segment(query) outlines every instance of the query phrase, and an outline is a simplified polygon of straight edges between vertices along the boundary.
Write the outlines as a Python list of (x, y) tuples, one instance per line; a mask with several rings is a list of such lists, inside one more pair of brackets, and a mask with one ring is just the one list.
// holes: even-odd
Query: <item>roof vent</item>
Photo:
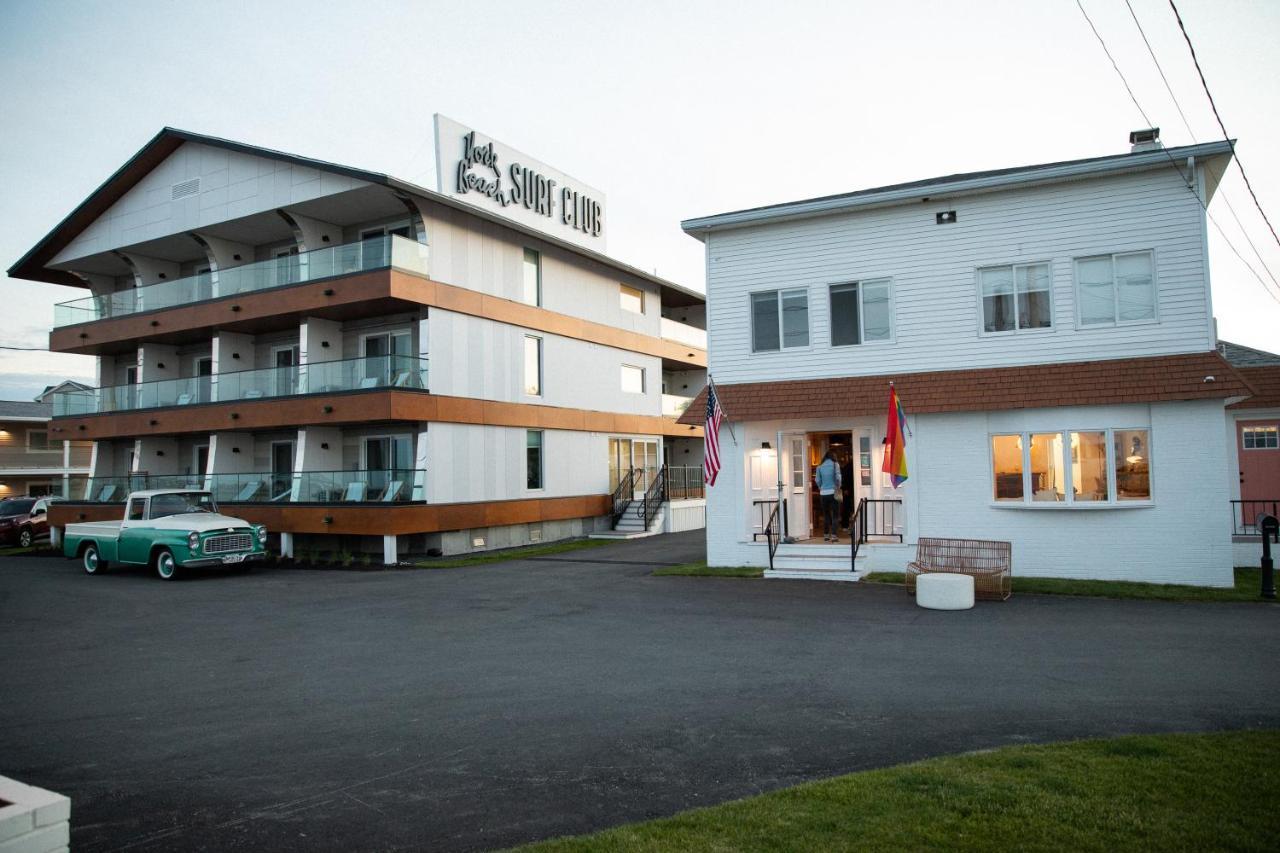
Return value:
[(173, 184), (171, 188), (171, 199), (176, 200), (198, 194), (200, 191), (200, 178), (196, 177), (188, 180)]
[(1132, 153), (1154, 150), (1158, 150), (1163, 147), (1160, 141), (1160, 129), (1156, 127), (1132, 131), (1129, 136)]

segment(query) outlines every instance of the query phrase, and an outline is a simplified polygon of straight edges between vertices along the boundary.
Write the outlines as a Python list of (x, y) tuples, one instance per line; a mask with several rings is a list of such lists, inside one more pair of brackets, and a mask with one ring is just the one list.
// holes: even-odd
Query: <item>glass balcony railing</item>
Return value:
[(429, 376), (429, 359), (395, 355), (318, 362), (296, 366), (270, 368), (100, 388), (84, 392), (59, 392), (54, 395), (53, 408), (55, 417), (181, 406), (199, 403), (223, 402), (383, 388), (427, 390)]
[(427, 275), (427, 245), (399, 236), (384, 236), (371, 239), (228, 268), (172, 281), (61, 303), (55, 306), (54, 328), (149, 311), (178, 307), (213, 299), (264, 290), (382, 268), (393, 267)]
[(89, 478), (82, 494), (73, 495), (73, 499), (102, 503), (123, 503), (130, 492), (146, 489), (209, 489), (219, 504), (258, 503), (310, 503), (335, 504), (425, 502), (426, 469), (387, 469), (378, 470), (317, 471), (286, 473), (256, 472), (201, 475), (161, 475), (141, 473), (121, 476)]

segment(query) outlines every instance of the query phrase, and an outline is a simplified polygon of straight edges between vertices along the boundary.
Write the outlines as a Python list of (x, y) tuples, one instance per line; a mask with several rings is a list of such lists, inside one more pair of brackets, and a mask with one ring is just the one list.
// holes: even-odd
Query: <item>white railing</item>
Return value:
[(701, 329), (663, 317), (660, 324), (660, 336), (665, 339), (685, 344), (700, 349), (705, 350), (707, 346), (707, 333), (705, 329)]
[(662, 415), (668, 417), (678, 417), (683, 414), (688, 407), (693, 401), (694, 398), (667, 394), (662, 394)]

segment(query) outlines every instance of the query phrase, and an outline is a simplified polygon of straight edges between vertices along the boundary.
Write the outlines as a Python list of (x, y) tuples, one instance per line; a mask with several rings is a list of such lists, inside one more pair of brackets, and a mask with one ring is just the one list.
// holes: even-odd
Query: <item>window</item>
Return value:
[(641, 394), (645, 393), (645, 372), (643, 368), (625, 364), (621, 366), (621, 388), (623, 392)]
[(536, 490), (543, 488), (543, 460), (542, 456), (543, 444), (543, 430), (526, 430), (526, 467), (527, 489)]
[(889, 279), (839, 284), (830, 286), (831, 346), (857, 345), (866, 342), (890, 340), (891, 336), (890, 285)]
[(783, 348), (804, 347), (809, 345), (807, 292), (802, 289), (758, 292), (751, 295), (752, 330), (752, 348), (754, 352), (773, 351)]
[(27, 447), (28, 451), (46, 451), (51, 449), (48, 439), (48, 432), (45, 430), (38, 430), (30, 429), (26, 431)]
[(531, 396), (542, 396), (542, 339), (535, 336), (524, 336), (524, 394)]
[(526, 304), (541, 306), (542, 287), (540, 254), (536, 251), (526, 248), (524, 252), (523, 267), (523, 286), (522, 299)]
[(1052, 303), (1050, 269), (1047, 263), (1026, 265), (1014, 265), (979, 269), (978, 273), (983, 315), (983, 331), (988, 333), (1052, 327)]
[(620, 305), (623, 310), (639, 314), (644, 314), (644, 293), (642, 290), (624, 285), (620, 285)]
[(1243, 427), (1242, 432), (1242, 445), (1244, 449), (1277, 449), (1280, 445), (1280, 427), (1273, 425), (1271, 426), (1263, 426)]
[(145, 511), (146, 503), (145, 499), (136, 499), (129, 502), (128, 508), (127, 519), (131, 521), (136, 521), (145, 520)]
[(1079, 505), (1114, 505), (1121, 501), (1151, 501), (1149, 430), (1144, 429), (1113, 429), (1010, 434), (991, 436), (994, 499), (997, 503)]
[(1079, 309), (1080, 325), (1119, 324), (1154, 320), (1156, 316), (1156, 297), (1153, 256), (1150, 251), (1080, 259), (1076, 260), (1076, 274)]

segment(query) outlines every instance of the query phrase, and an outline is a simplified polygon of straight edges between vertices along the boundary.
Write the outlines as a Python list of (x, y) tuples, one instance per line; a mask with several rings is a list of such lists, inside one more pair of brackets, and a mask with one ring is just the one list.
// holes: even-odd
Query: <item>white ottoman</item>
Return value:
[(922, 573), (916, 577), (916, 599), (918, 606), (938, 610), (958, 610), (974, 608), (974, 579), (969, 575), (950, 573)]

